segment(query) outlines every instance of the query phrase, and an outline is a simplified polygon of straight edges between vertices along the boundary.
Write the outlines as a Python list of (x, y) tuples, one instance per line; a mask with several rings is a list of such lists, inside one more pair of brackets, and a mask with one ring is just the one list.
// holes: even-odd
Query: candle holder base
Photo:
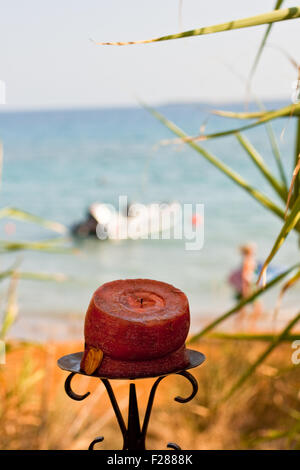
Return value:
[[(188, 370), (196, 367), (202, 364), (205, 360), (205, 356), (200, 352), (187, 349), (189, 359), (189, 363), (184, 370), (173, 370), (163, 375), (151, 377), (156, 379), (151, 389), (142, 426), (140, 424), (138, 405), (137, 400), (135, 383), (130, 383), (129, 392), (128, 422), (127, 427), (121, 412), (111, 385), (110, 380), (119, 379), (115, 377), (99, 377), (95, 374), (91, 375), (101, 380), (106, 389), (116, 417), (123, 437), (123, 450), (146, 450), (146, 436), (156, 390), (160, 382), (169, 375), (175, 374), (186, 378), (192, 384), (192, 392), (189, 396), (185, 398), (178, 396), (173, 399), (180, 403), (186, 403), (194, 398), (198, 390), (198, 384), (195, 378)], [(81, 401), (85, 399), (91, 392), (79, 395), (72, 390), (71, 381), (76, 374), (87, 375), (80, 370), (80, 364), (83, 353), (79, 352), (64, 356), (58, 360), (58, 366), (62, 369), (70, 372), (65, 382), (65, 390), (68, 396), (74, 400)], [(96, 444), (103, 441), (104, 437), (97, 437), (90, 443), (89, 450), (93, 450)], [(167, 447), (171, 449), (181, 450), (177, 444), (168, 442)], [(125, 378), (123, 377), (119, 380), (134, 380), (146, 377)]]

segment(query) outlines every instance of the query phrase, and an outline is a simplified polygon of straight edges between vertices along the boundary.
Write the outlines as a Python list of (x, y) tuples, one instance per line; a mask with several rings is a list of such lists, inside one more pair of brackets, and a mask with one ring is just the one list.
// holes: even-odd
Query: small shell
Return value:
[(102, 361), (103, 357), (103, 351), (99, 349), (97, 349), (93, 347), (88, 347), (90, 348), (86, 349), (84, 355), (82, 359), (80, 368), (88, 375), (92, 375), (95, 371), (100, 365)]

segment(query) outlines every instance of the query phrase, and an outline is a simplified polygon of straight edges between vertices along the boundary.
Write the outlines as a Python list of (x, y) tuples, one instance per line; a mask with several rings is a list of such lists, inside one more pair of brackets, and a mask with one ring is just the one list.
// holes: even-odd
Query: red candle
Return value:
[(147, 279), (130, 279), (114, 281), (105, 284), (97, 289), (92, 298), (86, 314), (85, 325), (85, 351), (81, 364), (82, 370), (89, 374), (95, 372), (100, 376), (121, 377), (132, 377), (162, 374), (177, 369), (185, 367), (188, 361), (184, 343), (188, 333), (190, 322), (189, 306), (187, 298), (183, 292), (169, 284)]

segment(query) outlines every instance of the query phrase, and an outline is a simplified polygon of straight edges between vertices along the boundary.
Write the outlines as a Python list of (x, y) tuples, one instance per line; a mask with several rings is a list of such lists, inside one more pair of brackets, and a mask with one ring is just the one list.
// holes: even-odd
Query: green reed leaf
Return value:
[[(65, 282), (71, 280), (68, 276), (62, 273), (45, 273), (35, 272), (19, 271), (18, 274), (19, 279), (28, 280), (44, 281)], [(10, 277), (14, 275), (15, 270), (14, 269), (10, 269), (5, 271), (0, 272), (0, 282), (5, 279)]]
[(262, 174), (271, 185), (276, 192), (282, 199), (285, 203), (287, 199), (288, 192), (285, 188), (275, 177), (271, 172), (265, 163), (262, 157), (246, 137), (239, 133), (237, 133), (236, 136), (237, 139), (241, 145), (245, 150), (251, 159)]
[[(231, 333), (233, 334), (228, 333), (216, 332), (208, 335), (209, 338), (230, 340), (253, 341), (272, 342), (274, 339), (274, 334), (264, 334), (256, 333), (252, 334), (246, 333)], [(284, 337), (282, 341), (287, 342), (292, 342), (300, 339), (300, 332), (297, 334), (289, 334)]]
[(273, 324), (275, 325), (278, 315), (281, 305), (283, 297), (287, 291), (293, 287), (300, 279), (300, 270), (298, 270), (291, 278), (286, 281), (282, 287), (278, 296), (273, 316)]
[(16, 289), (17, 288), (18, 274), (16, 270), (11, 279), (8, 291), (8, 295), (6, 307), (4, 313), (3, 319), (0, 331), (0, 340), (4, 340), (8, 331), (16, 320), (18, 313), (18, 309)]
[[(288, 184), (287, 179), (283, 165), (276, 137), (271, 122), (266, 122), (265, 126), (267, 134), (271, 147), (271, 148), (280, 177), (281, 182), (288, 193)], [(266, 112), (266, 108), (262, 102), (251, 90), (250, 83), (239, 73), (235, 72), (230, 66), (230, 69), (238, 79), (245, 83), (246, 81), (248, 91), (252, 96), (258, 107), (262, 112)]]
[(293, 104), (274, 110), (268, 111), (264, 110), (252, 112), (236, 112), (220, 110), (216, 110), (212, 111), (214, 115), (215, 114), (219, 116), (228, 118), (245, 120), (252, 119), (259, 119), (258, 123), (264, 123), (276, 118), (289, 117), (291, 115), (296, 116), (300, 115), (300, 103), (298, 104)]
[[(249, 75), (249, 83), (253, 77), (257, 67), (260, 59), (267, 40), (272, 28), (273, 24), (274, 23), (270, 23), (267, 27), (267, 28), (262, 40), (256, 55)], [(275, 5), (274, 10), (279, 10), (282, 5), (284, 0), (276, 0), (276, 4)]]
[(277, 22), (298, 18), (300, 17), (300, 6), (296, 6), (290, 8), (273, 11), (250, 17), (234, 20), (224, 23), (195, 29), (175, 34), (168, 35), (146, 40), (121, 42), (96, 42), (97, 45), (114, 45), (118, 46), (140, 44), (145, 44), (171, 40), (205, 35), (245, 28), (266, 24), (271, 24)]
[(281, 157), (277, 141), (273, 129), (271, 122), (267, 122), (269, 123), (266, 123), (266, 128), (269, 139), (271, 146), (272, 152), (274, 156), (281, 180), (282, 183), (286, 191), (288, 192), (288, 186), (286, 174), (284, 168)]
[(263, 277), (269, 264), (276, 254), (293, 228), (297, 225), (300, 219), (300, 194), (295, 202), (291, 211), (287, 217), (285, 222), (268, 256), (263, 265), (258, 281)]
[(253, 302), (254, 300), (262, 295), (276, 285), (295, 269), (299, 268), (300, 263), (298, 263), (291, 267), (272, 279), (272, 280), (263, 287), (259, 288), (246, 298), (244, 298), (238, 302), (235, 306), (225, 313), (221, 315), (216, 319), (210, 323), (198, 333), (194, 335), (189, 339), (188, 343), (192, 343), (197, 341), (206, 334), (224, 321), (226, 320), (239, 311), (245, 306)]
[(241, 127), (220, 132), (208, 134), (203, 134), (195, 136), (187, 136), (183, 139), (178, 140), (178, 142), (200, 141), (204, 141), (216, 138), (228, 136), (233, 134), (247, 130), (266, 123), (275, 119), (285, 117), (296, 116), (300, 116), (300, 104), (293, 104), (277, 110), (268, 111), (266, 112), (262, 111), (251, 113), (241, 113), (222, 111), (214, 111), (213, 113), (223, 117), (226, 117), (238, 119), (249, 119), (258, 118), (256, 121), (245, 125)]
[(293, 327), (297, 324), (300, 319), (300, 311), (288, 324), (285, 328), (273, 341), (267, 348), (259, 357), (240, 378), (233, 386), (230, 390), (221, 401), (224, 401), (231, 397), (245, 382), (253, 373), (261, 363), (262, 364), (265, 360), (271, 353), (285, 338)]
[(157, 119), (165, 125), (170, 130), (200, 154), (217, 168), (224, 174), (246, 191), (257, 201), (262, 205), (274, 213), (282, 219), (284, 219), (284, 211), (260, 191), (253, 187), (236, 172), (222, 162), (212, 154), (191, 140), (186, 139), (187, 135), (177, 126), (155, 110), (146, 105), (143, 106)]
[[(295, 146), (294, 167), (296, 167), (298, 163), (300, 154), (300, 117), (298, 117), (297, 120), (297, 126), (296, 135)], [(300, 193), (300, 172), (299, 172), (295, 179), (294, 190), (293, 192), (292, 205), (294, 201), (299, 195)]]
[(24, 250), (40, 251), (62, 253), (74, 253), (74, 249), (64, 246), (65, 245), (59, 246), (66, 240), (59, 239), (57, 240), (50, 240), (39, 242), (20, 242), (22, 241), (10, 242), (0, 240), (0, 253), (8, 252), (12, 252)]
[(67, 228), (63, 224), (45, 219), (22, 210), (12, 207), (5, 207), (0, 210), (0, 218), (11, 218), (37, 224), (53, 231), (63, 234), (67, 233)]

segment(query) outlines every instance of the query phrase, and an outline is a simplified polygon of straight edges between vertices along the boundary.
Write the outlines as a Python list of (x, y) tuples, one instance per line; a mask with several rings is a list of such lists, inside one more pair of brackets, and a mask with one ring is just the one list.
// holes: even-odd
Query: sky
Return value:
[[(248, 75), (256, 51), (265, 30), (265, 26), (204, 36), (146, 45), (115, 47), (96, 46), (93, 41), (115, 41), (144, 39), (254, 15), (272, 10), (276, 0), (209, 0), (182, 0), (182, 15), (179, 11), (180, 0), (52, 0), (47, 2), (39, 0), (2, 0), (0, 22), (0, 79), (6, 83), (6, 105), (0, 105), (2, 109), (75, 108), (86, 107), (135, 105), (138, 97), (152, 104), (175, 102), (222, 102), (243, 101), (245, 97), (245, 83), (242, 77)], [(292, 82), (297, 78), (296, 72), (284, 55), (273, 46), (279, 46), (300, 62), (299, 42), (300, 30), (300, 18), (275, 25), (253, 82), (253, 90), (261, 99), (290, 98)], [(283, 7), (295, 6), (298, 2), (285, 0)]]

